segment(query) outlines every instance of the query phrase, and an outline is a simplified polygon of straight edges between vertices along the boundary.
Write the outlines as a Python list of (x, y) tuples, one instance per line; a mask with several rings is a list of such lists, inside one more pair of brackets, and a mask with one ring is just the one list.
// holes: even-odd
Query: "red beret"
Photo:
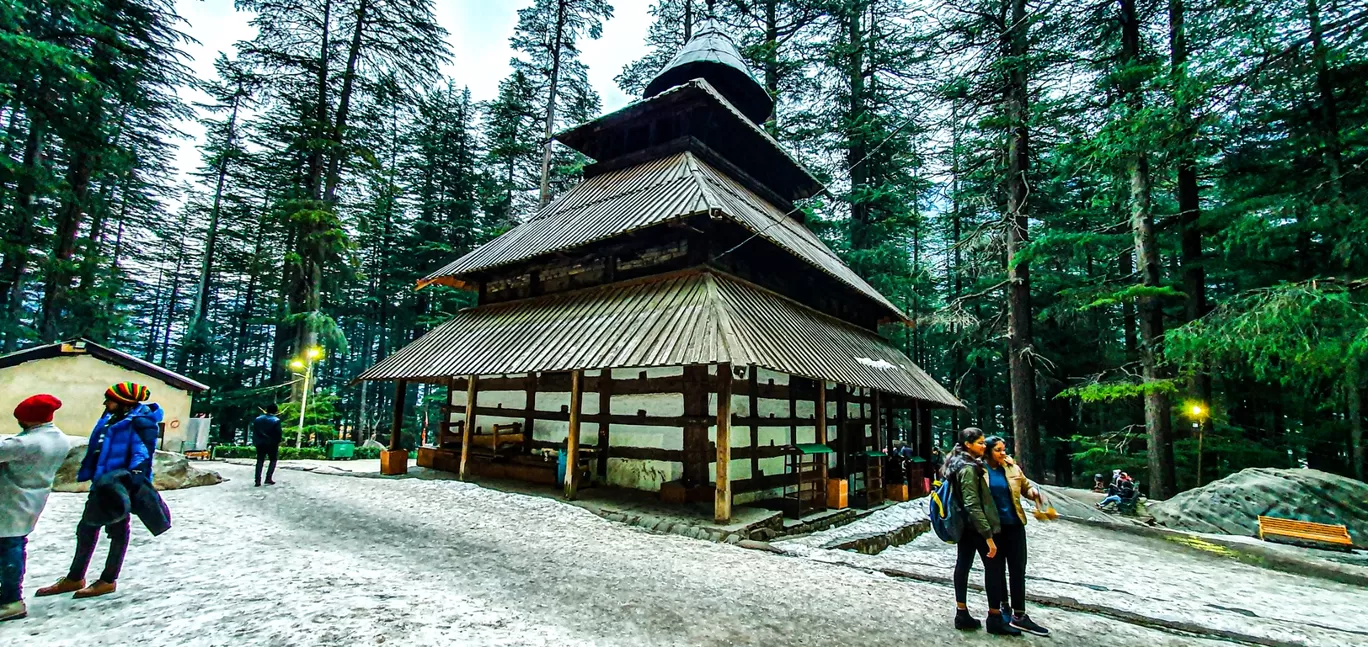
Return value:
[(61, 401), (52, 395), (40, 394), (29, 397), (21, 402), (14, 411), (15, 418), (21, 422), (36, 423), (52, 422), (55, 410), (59, 409), (62, 405)]

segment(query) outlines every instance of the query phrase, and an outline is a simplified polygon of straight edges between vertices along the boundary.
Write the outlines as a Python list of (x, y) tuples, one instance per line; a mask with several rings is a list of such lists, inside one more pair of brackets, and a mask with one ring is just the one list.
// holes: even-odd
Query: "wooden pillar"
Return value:
[(609, 455), (610, 437), (610, 423), (608, 422), (611, 411), (610, 402), (613, 389), (612, 368), (606, 368), (601, 371), (599, 379), (599, 408), (600, 420), (596, 445), (597, 457), (596, 473), (601, 481), (606, 481)]
[(471, 442), (476, 420), (477, 375), (469, 375), (468, 379), (466, 405), (466, 416), (462, 434), (462, 446), (459, 467), (459, 478), (465, 481), (467, 474), (467, 468)]
[(875, 450), (882, 451), (886, 448), (886, 444), (883, 439), (882, 424), (882, 412), (880, 392), (877, 389), (872, 392), (872, 404), (871, 409), (873, 417), (872, 422), (872, 429), (874, 438)]
[(847, 412), (848, 408), (847, 391), (845, 384), (837, 384), (837, 398), (836, 429), (838, 447), (837, 452), (837, 471), (841, 478), (848, 478), (853, 467), (850, 460), (852, 434), (849, 429)]
[(920, 456), (928, 461), (931, 459), (931, 450), (933, 441), (932, 426), (931, 409), (923, 404), (917, 403), (917, 410), (919, 417), (918, 425), (921, 435), (919, 442), (920, 444)]
[(704, 487), (709, 483), (707, 466), (711, 460), (708, 454), (708, 378), (708, 367), (704, 365), (684, 366), (683, 377), (683, 406), (685, 419), (682, 442), (683, 450), (683, 478), (686, 488)]
[(396, 382), (393, 409), (393, 416), (389, 447), (389, 451), (398, 451), (401, 447), (401, 435), (405, 400), (406, 396), (407, 381), (402, 379)]
[(567, 439), (567, 452), (566, 469), (564, 485), (565, 498), (572, 499), (576, 496), (579, 478), (579, 470), (578, 465), (579, 457), (580, 423), (582, 404), (582, 383), (583, 379), (581, 370), (573, 370), (571, 374), (571, 398), (569, 410), (569, 427)]
[(729, 523), (731, 517), (732, 489), (729, 472), (730, 452), (730, 431), (732, 384), (731, 365), (727, 363), (718, 364), (717, 399), (716, 455), (716, 472), (715, 523)]
[(538, 376), (537, 372), (530, 372), (526, 382), (527, 403), (525, 408), (526, 412), (523, 423), (525, 438), (520, 450), (524, 454), (530, 454), (534, 437), (534, 432), (536, 404), (536, 396), (538, 388)]
[(749, 414), (752, 420), (750, 428), (751, 463), (751, 476), (752, 482), (760, 477), (759, 456), (759, 423), (760, 415), (758, 411), (758, 368), (752, 365), (749, 369), (748, 383), (749, 391)]
[[(816, 444), (827, 444), (826, 384), (824, 380), (816, 380), (817, 390), (815, 405), (816, 419)], [(829, 460), (827, 455), (821, 455), (819, 459), (822, 467), (822, 482), (826, 480), (829, 467)]]
[(389, 446), (387, 450), (381, 452), (380, 457), (381, 461), (380, 472), (384, 475), (401, 475), (407, 473), (408, 453), (402, 449), (402, 426), (407, 384), (405, 380), (396, 381), (393, 416)]

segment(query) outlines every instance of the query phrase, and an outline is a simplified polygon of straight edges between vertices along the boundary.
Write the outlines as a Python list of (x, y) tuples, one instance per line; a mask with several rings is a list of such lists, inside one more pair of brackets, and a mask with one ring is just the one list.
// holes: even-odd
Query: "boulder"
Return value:
[(360, 447), (367, 448), (373, 448), (381, 450), (388, 450), (388, 446), (377, 441), (373, 437), (365, 441)]
[[(162, 491), (217, 484), (222, 482), (223, 478), (216, 472), (201, 469), (192, 465), (183, 455), (169, 452), (157, 451), (154, 456), (153, 471), (154, 475), (153, 484), (157, 490)], [(88, 492), (89, 482), (76, 483), (76, 477), (88, 443), (88, 438), (70, 438), (73, 445), (56, 476), (53, 489), (58, 492)]]
[(1249, 468), (1198, 488), (1184, 492), (1164, 502), (1150, 502), (1148, 509), (1158, 522), (1170, 528), (1188, 531), (1249, 536), (1258, 536), (1258, 517), (1262, 515), (1346, 526), (1356, 546), (1368, 546), (1368, 484), (1354, 479), (1312, 469)]

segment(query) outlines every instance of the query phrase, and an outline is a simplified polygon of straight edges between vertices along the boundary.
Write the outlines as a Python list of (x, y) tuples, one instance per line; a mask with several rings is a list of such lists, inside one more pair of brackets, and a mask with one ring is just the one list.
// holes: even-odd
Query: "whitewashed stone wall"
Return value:
[[(683, 466), (681, 462), (615, 458), (610, 448), (606, 479), (608, 485), (658, 492), (663, 483), (683, 478)], [(640, 447), (683, 450), (683, 434), (681, 428), (649, 425), (613, 424), (609, 431), (610, 447)], [(614, 415), (676, 417), (684, 415), (683, 394), (614, 394), (609, 401), (609, 413)], [(783, 474), (786, 460), (781, 456), (758, 460), (759, 474), (753, 474), (750, 457), (733, 458), (729, 464), (732, 481)], [(482, 391), (477, 386), (477, 405), (484, 408), (519, 410), (527, 407), (527, 393), (523, 391)], [(796, 426), (796, 443), (815, 443), (817, 438), (815, 402), (799, 400), (795, 404), (796, 417), (810, 422)], [(568, 434), (568, 421), (536, 419), (532, 438), (541, 442), (564, 443)], [(612, 378), (619, 380), (638, 379), (644, 371), (648, 378), (675, 377), (683, 375), (683, 367), (612, 369)], [(762, 425), (758, 429), (759, 447), (788, 445), (792, 441), (788, 424)], [(570, 393), (536, 392), (533, 405), (536, 411), (550, 413), (569, 409)], [(761, 418), (772, 417), (782, 419), (790, 417), (789, 399), (757, 398), (755, 413)], [(523, 423), (522, 415), (482, 414), (477, 416), (476, 426), (485, 430), (496, 424)], [(748, 448), (752, 439), (749, 425), (733, 425), (729, 444), (734, 450)], [(734, 418), (751, 417), (749, 394), (732, 394), (731, 408)], [(757, 375), (758, 384), (790, 385), (790, 375), (760, 368)], [(839, 404), (833, 396), (827, 401), (828, 439), (835, 440), (839, 431), (836, 423)], [(738, 504), (782, 496), (782, 489), (734, 494)], [(588, 447), (596, 446), (599, 423), (583, 423), (581, 430), (581, 443)], [(599, 413), (599, 393), (585, 391), (582, 396), (582, 414)], [(466, 391), (458, 390), (451, 394), (451, 405), (466, 405)], [(857, 420), (861, 412), (859, 403), (850, 402), (847, 408), (848, 418)], [(717, 408), (717, 394), (709, 394), (708, 415), (715, 419)], [(708, 441), (716, 443), (716, 426), (709, 425)], [(716, 479), (716, 463), (710, 463), (708, 472), (710, 480)], [(586, 378), (599, 376), (601, 371), (585, 371)], [(453, 414), (452, 422), (463, 420), (465, 414)], [(709, 374), (716, 376), (718, 367), (712, 366)], [(509, 375), (502, 377), (521, 378), (527, 375)]]

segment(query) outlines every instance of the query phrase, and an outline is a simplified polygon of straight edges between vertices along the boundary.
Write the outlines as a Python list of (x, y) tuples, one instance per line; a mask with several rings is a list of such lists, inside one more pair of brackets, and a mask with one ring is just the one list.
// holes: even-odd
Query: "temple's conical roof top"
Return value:
[(699, 23), (691, 38), (646, 87), (643, 97), (648, 98), (659, 94), (670, 88), (697, 78), (705, 79), (749, 119), (758, 124), (768, 120), (774, 105), (773, 100), (752, 73), (730, 37), (722, 31), (720, 24), (711, 18)]

